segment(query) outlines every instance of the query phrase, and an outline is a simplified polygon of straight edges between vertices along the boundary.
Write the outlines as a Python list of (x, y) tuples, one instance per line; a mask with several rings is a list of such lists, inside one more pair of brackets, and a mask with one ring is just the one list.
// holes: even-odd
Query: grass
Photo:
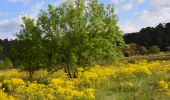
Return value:
[(132, 62), (138, 60), (147, 60), (151, 61), (158, 60), (170, 60), (170, 52), (162, 52), (158, 54), (141, 55), (132, 56), (128, 57), (125, 57), (125, 60), (128, 61)]
[[(166, 93), (162, 93), (159, 88), (158, 83), (161, 80), (165, 80), (170, 81), (170, 74), (165, 74), (167, 75), (163, 75), (157, 76), (159, 75), (153, 75), (148, 77), (144, 77), (138, 78), (140, 77), (133, 78), (123, 79), (120, 81), (112, 79), (109, 79), (109, 80), (106, 85), (105, 85), (100, 88), (96, 89), (97, 90), (96, 95), (96, 100), (170, 100), (170, 95), (169, 97)], [(120, 85), (123, 81), (131, 83), (135, 86), (132, 87), (134, 88), (122, 87)]]

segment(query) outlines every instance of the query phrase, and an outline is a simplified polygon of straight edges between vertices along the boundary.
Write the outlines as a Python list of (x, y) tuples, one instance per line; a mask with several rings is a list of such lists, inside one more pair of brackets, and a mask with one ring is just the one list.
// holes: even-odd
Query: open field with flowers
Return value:
[(30, 81), (28, 73), (15, 69), (8, 70), (4, 71), (1, 71), (0, 76), (0, 100), (162, 100), (170, 100), (170, 61), (155, 61), (151, 62), (143, 61), (136, 61), (134, 64), (126, 62), (121, 63), (116, 66), (100, 66), (96, 65), (96, 67), (92, 68), (85, 68), (87, 69), (79, 68), (78, 71), (78, 77), (72, 79), (68, 78), (66, 73), (62, 70), (54, 72), (48, 72), (45, 70), (41, 70), (34, 73), (34, 77)]
[[(158, 0), (75, 0), (1, 0), (1, 9), (0, 14), (2, 13), (0, 20), (0, 100), (170, 100), (170, 21), (170, 15), (165, 15), (169, 9), (167, 0), (161, 1), (160, 6), (156, 6), (159, 4)], [(150, 27), (142, 28), (144, 26), (148, 26)]]

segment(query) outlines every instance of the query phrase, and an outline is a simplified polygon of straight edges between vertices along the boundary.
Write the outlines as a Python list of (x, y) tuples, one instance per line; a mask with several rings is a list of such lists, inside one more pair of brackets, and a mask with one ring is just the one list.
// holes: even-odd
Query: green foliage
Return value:
[(151, 46), (154, 44), (154, 45), (158, 45), (162, 51), (165, 51), (167, 46), (169, 46), (170, 44), (170, 38), (169, 40), (170, 34), (170, 23), (162, 23), (161, 25), (161, 23), (155, 27), (149, 27), (143, 28), (138, 32), (131, 33), (127, 34), (124, 35), (125, 42), (128, 44), (132, 43), (136, 43), (142, 46), (150, 47)]
[(0, 45), (0, 55), (3, 51), (3, 47), (4, 46)]
[(129, 57), (131, 54), (129, 50), (129, 45), (125, 45), (122, 49), (122, 51), (125, 57)]
[(29, 18), (23, 17), (23, 19), (24, 25), (22, 30), (16, 35), (17, 37), (17, 42), (15, 44), (14, 51), (15, 63), (17, 63), (21, 67), (26, 70), (29, 71), (30, 75), (31, 78), (32, 76), (32, 75), (35, 70), (39, 70), (39, 69), (44, 67), (45, 60), (43, 59), (45, 58), (42, 49), (43, 51), (42, 40), (42, 35), (40, 30), (34, 22), (34, 20)]
[(168, 51), (170, 51), (170, 46), (167, 46), (166, 49)]
[(151, 52), (149, 53), (156, 54), (160, 53), (160, 48), (156, 45), (152, 46), (151, 46), (149, 51)]
[(125, 47), (127, 48), (124, 48), (123, 52), (125, 56), (130, 57), (128, 56), (133, 56), (139, 54), (139, 49), (140, 49), (138, 44), (134, 43), (130, 43), (132, 44), (129, 44)]
[(9, 68), (13, 67), (13, 64), (11, 60), (7, 57), (4, 59), (4, 63), (3, 64), (5, 68)]
[(141, 46), (139, 50), (140, 52), (140, 54), (144, 55), (148, 53), (149, 52), (145, 46)]
[(120, 49), (124, 46), (124, 41), (122, 35), (122, 33), (117, 25), (117, 21), (118, 21), (117, 17), (114, 13), (114, 9), (112, 5), (104, 6), (104, 4), (99, 4), (97, 0), (78, 0), (74, 1), (75, 0), (66, 2), (55, 8), (50, 4), (47, 11), (42, 11), (39, 15), (38, 19), (36, 22), (33, 20), (28, 18), (24, 18), (24, 25), (23, 29), (17, 36), (19, 46), (17, 48), (17, 52), (19, 52), (19, 56), (18, 54), (20, 65), (23, 65), (25, 69), (31, 72), (40, 68), (44, 65), (48, 66), (49, 69), (54, 68), (58, 69), (62, 67), (68, 74), (71, 77), (76, 77), (77, 68), (81, 66), (82, 67), (91, 66), (95, 64), (104, 65), (109, 65), (114, 64), (122, 58), (122, 54)]
[[(85, 0), (78, 0), (76, 1), (69, 1), (57, 8), (55, 8), (50, 5), (48, 11), (40, 13), (39, 20), (40, 25), (47, 34), (45, 34), (46, 40), (52, 40), (50, 44), (52, 44), (54, 40), (56, 44), (54, 48), (56, 48), (51, 54), (53, 59), (58, 60), (57, 64), (60, 66), (64, 66), (69, 74), (69, 76), (74, 76), (69, 72), (73, 71), (73, 75), (77, 67), (81, 66), (85, 67), (94, 64), (112, 64), (116, 62), (120, 57), (121, 53), (119, 49), (123, 44), (123, 39), (121, 33), (118, 26), (117, 25), (117, 17), (113, 12), (113, 7), (109, 4), (106, 10), (103, 4), (99, 4), (97, 0), (89, 0), (87, 4), (86, 4)], [(49, 27), (50, 25), (52, 29), (47, 28)], [(48, 54), (50, 50), (47, 49)], [(48, 44), (46, 48), (49, 46)]]
[(11, 60), (7, 57), (3, 60), (2, 64), (0, 64), (0, 69), (5, 69), (13, 67), (13, 64)]

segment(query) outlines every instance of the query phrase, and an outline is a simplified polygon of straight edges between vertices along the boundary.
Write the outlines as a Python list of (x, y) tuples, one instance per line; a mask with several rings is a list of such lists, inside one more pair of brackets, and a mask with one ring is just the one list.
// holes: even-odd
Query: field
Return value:
[(45, 70), (41, 70), (34, 73), (34, 77), (30, 81), (28, 72), (26, 72), (15, 69), (1, 71), (0, 76), (0, 100), (170, 100), (170, 61), (156, 61), (148, 62), (143, 60), (141, 61), (137, 61), (134, 63), (123, 62), (115, 66), (98, 66), (97, 64), (95, 68), (88, 68), (84, 69), (79, 67), (78, 78), (72, 79), (68, 78), (66, 74), (62, 70), (54, 72), (48, 72)]
[(130, 61), (141, 60), (146, 60), (150, 61), (159, 60), (170, 60), (170, 52), (162, 52), (158, 54), (141, 55), (132, 56), (128, 57), (125, 57), (125, 60), (129, 61), (132, 62)]

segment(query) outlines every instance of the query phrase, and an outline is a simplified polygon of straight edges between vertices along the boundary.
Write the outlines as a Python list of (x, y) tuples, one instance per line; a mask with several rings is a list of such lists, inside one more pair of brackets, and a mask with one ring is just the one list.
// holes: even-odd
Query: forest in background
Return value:
[(134, 43), (135, 43), (141, 46), (145, 46), (147, 48), (152, 47), (150, 46), (157, 45), (161, 50), (162, 51), (169, 51), (170, 49), (170, 23), (166, 23), (162, 24), (161, 23), (155, 27), (149, 27), (143, 28), (138, 32), (132, 33), (128, 33), (124, 35), (124, 39), (127, 44)]

